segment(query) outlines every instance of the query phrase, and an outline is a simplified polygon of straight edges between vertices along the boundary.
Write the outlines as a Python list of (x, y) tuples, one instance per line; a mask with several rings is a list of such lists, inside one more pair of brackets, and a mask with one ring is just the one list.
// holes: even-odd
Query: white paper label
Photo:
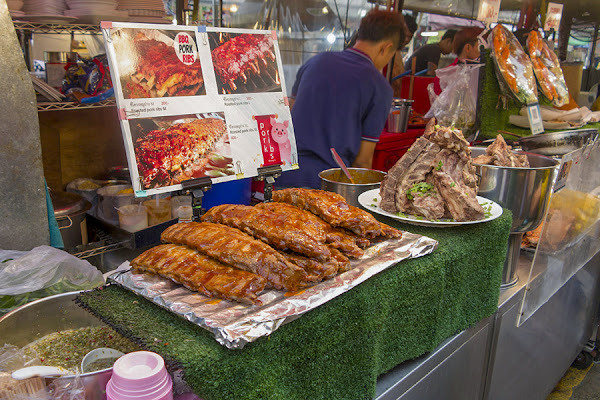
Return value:
[(191, 35), (185, 32), (181, 32), (177, 34), (173, 43), (176, 53), (180, 61), (186, 65), (193, 65), (197, 58), (197, 51), (196, 46), (194, 40)]
[(479, 8), (478, 13), (477, 20), (481, 21), (485, 23), (492, 23), (497, 22), (500, 8), (501, 0), (480, 0)]
[(527, 111), (530, 127), (533, 135), (534, 134), (544, 133), (544, 128), (540, 110), (539, 103), (534, 103), (527, 106)]
[(563, 8), (563, 4), (554, 3), (550, 2), (548, 5), (544, 27), (544, 31), (548, 31), (553, 30), (557, 31), (559, 27), (562, 15)]

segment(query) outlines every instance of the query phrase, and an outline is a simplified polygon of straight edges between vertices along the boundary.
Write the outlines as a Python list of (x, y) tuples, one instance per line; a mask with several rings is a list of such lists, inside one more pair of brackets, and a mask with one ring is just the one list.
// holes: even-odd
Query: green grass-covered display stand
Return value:
[(307, 313), (296, 320), (282, 326), (268, 337), (261, 338), (239, 350), (230, 350), (220, 345), (209, 332), (117, 286), (111, 286), (84, 294), (79, 300), (90, 310), (124, 334), (137, 340), (147, 349), (159, 353), (169, 362), (178, 364), (184, 371), (186, 381), (199, 396), (206, 400), (290, 399), (368, 399), (374, 397), (377, 377), (399, 364), (434, 350), (442, 341), (494, 313), (496, 309), (511, 220), (510, 212), (504, 209), (504, 214), (494, 221), (452, 228), (428, 228), (402, 224), (386, 219), (381, 220), (401, 229), (429, 236), (439, 241), (439, 246), (432, 254), (416, 259), (403, 261), (371, 278), (348, 292)]

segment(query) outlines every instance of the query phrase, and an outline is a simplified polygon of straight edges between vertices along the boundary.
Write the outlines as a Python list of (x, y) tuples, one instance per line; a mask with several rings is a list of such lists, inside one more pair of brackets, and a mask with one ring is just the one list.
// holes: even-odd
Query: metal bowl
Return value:
[(561, 156), (582, 147), (587, 143), (596, 139), (598, 133), (598, 129), (580, 129), (578, 130), (573, 130), (550, 133), (545, 133), (526, 137), (519, 139), (519, 144), (525, 152), (526, 151), (548, 156)]
[[(105, 324), (88, 312), (78, 306), (73, 300), (81, 292), (70, 292), (52, 296), (31, 302), (16, 309), (0, 318), (0, 345), (9, 344), (21, 347), (33, 342), (48, 334), (59, 331), (87, 327), (106, 326)], [(104, 392), (106, 386), (112, 374), (112, 368), (98, 371), (78, 375), (85, 389), (85, 400), (102, 400), (106, 399)], [(47, 378), (47, 381), (56, 379), (69, 381), (76, 380), (75, 374), (52, 379)]]
[(358, 200), (358, 196), (362, 193), (366, 191), (378, 188), (387, 173), (381, 171), (361, 168), (348, 168), (351, 176), (356, 183), (352, 184), (348, 179), (340, 168), (332, 168), (318, 173), (321, 180), (321, 189), (337, 193), (343, 196), (350, 205), (360, 207)]
[[(546, 211), (555, 173), (560, 162), (552, 158), (532, 153), (522, 153), (527, 155), (531, 168), (503, 167), (491, 165), (474, 164), (476, 171), (481, 178), (478, 195), (494, 201), (503, 207), (512, 211), (513, 221), (511, 232), (525, 232), (533, 230), (541, 223)], [(471, 147), (472, 156), (476, 157), (485, 153), (485, 148)]]

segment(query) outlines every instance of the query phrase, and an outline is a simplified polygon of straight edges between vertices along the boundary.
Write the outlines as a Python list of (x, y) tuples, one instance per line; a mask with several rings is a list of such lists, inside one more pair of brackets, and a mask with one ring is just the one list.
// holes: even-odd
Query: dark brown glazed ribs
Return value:
[(307, 274), (303, 269), (291, 263), (275, 250), (268, 245), (252, 237), (237, 229), (223, 225), (206, 222), (199, 223), (191, 222), (172, 225), (161, 234), (161, 241), (185, 245), (214, 258), (225, 264), (244, 270), (255, 273), (263, 277), (275, 288), (295, 291), (307, 284)]
[(169, 244), (164, 244), (150, 249), (141, 254), (131, 261), (131, 265), (136, 273), (140, 272), (156, 274), (174, 281), (194, 291), (198, 291), (206, 296), (252, 304), (260, 304), (258, 294), (265, 288), (266, 280), (262, 277), (253, 273), (229, 267), (214, 259), (184, 246)]

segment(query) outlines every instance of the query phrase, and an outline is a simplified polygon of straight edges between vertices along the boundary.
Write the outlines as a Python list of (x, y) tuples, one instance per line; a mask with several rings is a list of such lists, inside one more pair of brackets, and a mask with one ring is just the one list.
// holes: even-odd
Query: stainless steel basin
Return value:
[[(532, 153), (522, 153), (527, 155), (531, 168), (502, 167), (490, 165), (474, 164), (478, 175), (481, 177), (478, 195), (494, 201), (503, 207), (512, 211), (513, 221), (511, 232), (525, 232), (533, 230), (541, 223), (547, 208), (555, 175), (560, 162), (552, 158)], [(471, 147), (472, 156), (476, 157), (485, 153), (485, 148)]]
[[(501, 288), (507, 288), (513, 286), (517, 283), (518, 279), (515, 272), (520, 251), (520, 246), (524, 233), (535, 229), (542, 222), (548, 207), (554, 181), (560, 162), (552, 158), (536, 154), (521, 152), (527, 155), (531, 168), (503, 167), (490, 165), (474, 164), (478, 175), (480, 176), (479, 195), (495, 202), (512, 212), (513, 218), (506, 259), (503, 272)], [(473, 158), (484, 154), (486, 149), (475, 147), (471, 148)]]
[[(105, 324), (88, 312), (78, 306), (73, 300), (80, 292), (71, 292), (52, 296), (34, 301), (16, 309), (0, 318), (0, 345), (9, 344), (22, 347), (48, 334), (59, 331), (87, 327), (106, 326)], [(102, 400), (107, 399), (104, 390), (112, 374), (112, 369), (88, 373), (79, 375), (81, 382), (85, 388), (86, 400)], [(75, 380), (75, 375), (56, 378), (62, 380)]]

